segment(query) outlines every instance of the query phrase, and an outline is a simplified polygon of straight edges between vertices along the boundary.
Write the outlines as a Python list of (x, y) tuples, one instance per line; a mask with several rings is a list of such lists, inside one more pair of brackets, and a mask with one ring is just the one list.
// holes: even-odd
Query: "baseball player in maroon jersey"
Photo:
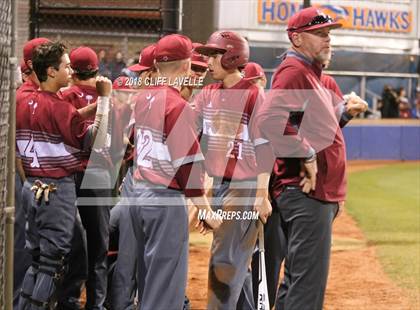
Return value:
[(162, 38), (156, 45), (155, 59), (160, 81), (157, 85), (144, 88), (137, 97), (134, 110), (136, 143), (136, 153), (133, 188), (128, 191), (123, 199), (135, 202), (129, 209), (137, 242), (139, 267), (138, 282), (139, 309), (182, 309), (184, 300), (187, 276), (188, 238), (188, 221), (185, 197), (189, 197), (195, 204), (212, 215), (206, 224), (215, 229), (221, 224), (221, 219), (213, 215), (203, 189), (203, 178), (204, 170), (202, 164), (203, 156), (201, 152), (193, 120), (192, 111), (185, 100), (180, 96), (181, 79), (189, 75), (192, 43), (187, 37), (179, 35), (169, 35)]
[[(134, 91), (125, 91), (128, 89), (141, 89), (146, 87), (150, 80), (153, 80), (157, 75), (156, 69), (154, 64), (155, 56), (155, 44), (148, 45), (141, 51), (138, 64), (128, 67), (129, 70), (134, 72), (138, 75), (138, 79), (136, 79), (119, 77), (116, 81), (117, 81), (118, 86), (115, 98), (117, 98), (121, 96), (127, 98), (122, 100), (129, 104), (130, 109), (134, 109), (135, 99), (137, 95)], [(129, 123), (127, 127), (123, 130), (117, 130), (116, 126), (111, 127), (116, 130), (117, 134), (112, 134), (112, 140), (113, 149), (117, 150), (116, 153), (119, 153), (118, 149), (124, 152), (123, 168), (119, 171), (124, 175), (126, 170), (132, 167), (133, 157), (134, 152), (133, 151), (134, 136), (133, 123)], [(127, 132), (123, 139), (124, 145), (123, 147), (118, 147), (119, 141), (118, 142), (119, 133), (123, 132)], [(124, 111), (127, 106), (127, 104), (120, 105)], [(126, 122), (118, 122), (118, 126), (119, 126)], [(121, 158), (113, 161), (120, 162)], [(114, 150), (111, 154), (115, 154)]]
[(32, 59), (32, 66), (40, 83), (40, 89), (27, 97), (17, 111), (17, 124), (16, 141), (28, 181), (24, 184), (34, 184), (30, 189), (34, 192), (31, 196), (24, 196), (28, 206), (26, 244), (32, 255), (32, 263), (25, 275), (18, 309), (49, 309), (54, 307), (66, 268), (67, 258), (71, 248), (71, 244), (77, 213), (74, 174), (81, 169), (77, 156), (80, 149), (89, 148), (96, 138), (98, 145), (103, 145), (106, 135), (106, 129), (100, 122), (108, 112), (109, 95), (112, 87), (110, 81), (101, 77), (97, 81), (98, 100), (94, 124), (88, 127), (81, 115), (70, 103), (63, 100), (57, 94), (59, 89), (68, 85), (71, 73), (70, 61), (64, 45), (58, 42), (42, 44), (35, 49)]
[[(110, 252), (116, 252), (117, 257), (112, 269), (109, 269), (108, 295), (107, 300), (111, 309), (134, 309), (134, 298), (137, 287), (137, 245), (131, 220), (129, 211), (130, 205), (121, 203), (116, 205), (111, 209), (109, 227), (110, 225)], [(128, 77), (122, 76), (113, 81), (113, 95), (112, 100), (114, 116), (112, 126), (113, 131), (111, 145), (117, 151), (110, 154), (121, 154), (120, 150), (126, 150), (127, 136), (127, 126), (130, 120), (132, 111), (130, 107), (131, 98), (133, 98), (133, 86)], [(127, 192), (132, 189), (133, 182), (132, 177), (132, 164), (127, 169), (127, 173), (123, 180), (121, 187), (122, 196), (127, 196)], [(121, 160), (120, 155), (118, 160)]]
[[(85, 151), (80, 152), (82, 171), (76, 173), (76, 192), (78, 199), (95, 198), (88, 204), (78, 203), (77, 205), (83, 225), (86, 231), (88, 266), (86, 286), (86, 309), (102, 309), (106, 295), (107, 283), (107, 256), (109, 240), (109, 222), (110, 206), (99, 202), (96, 198), (112, 197), (112, 189), (110, 172), (113, 166), (109, 150), (110, 143), (108, 138), (104, 148)], [(98, 95), (95, 85), (99, 67), (98, 59), (96, 53), (89, 47), (82, 46), (72, 50), (69, 55), (71, 64), (73, 85), (62, 92), (62, 97), (77, 109), (84, 108), (96, 102)], [(87, 120), (88, 125), (93, 124), (94, 116)], [(82, 185), (85, 181), (87, 185)]]
[[(330, 30), (342, 26), (318, 10), (312, 7), (299, 11), (288, 22), (288, 33), (292, 46), (287, 52), (283, 61), (277, 69), (273, 77), (272, 92), (274, 100), (267, 100), (258, 112), (256, 127), (260, 130), (261, 136), (260, 143), (265, 139), (272, 145), (276, 158), (270, 182), (270, 194), (280, 211), (281, 225), (286, 241), (285, 276), (277, 293), (276, 309), (322, 309), (328, 273), (331, 242), (331, 228), (333, 220), (338, 211), (338, 203), (345, 199), (346, 186), (345, 171), (345, 148), (344, 139), (339, 124), (347, 111), (340, 99), (332, 94), (328, 94), (321, 82), (322, 65), (328, 56), (330, 49)], [(280, 131), (281, 110), (289, 113), (283, 137)], [(268, 185), (269, 173), (261, 173), (258, 177), (261, 188)], [(328, 143), (316, 150), (317, 138), (328, 136)], [(281, 139), (294, 142), (288, 144), (289, 148), (281, 149)], [(291, 109), (298, 100), (304, 107), (298, 111)], [(268, 198), (268, 191), (261, 190), (261, 197)], [(302, 131), (306, 132), (307, 136), (301, 136)], [(292, 151), (299, 155), (292, 157)], [(286, 96), (292, 92), (293, 97)], [(282, 97), (290, 99), (281, 101)], [(308, 135), (309, 131), (315, 135)]]
[[(110, 223), (110, 229), (118, 238), (118, 256), (112, 274), (112, 280), (109, 287), (108, 298), (113, 309), (125, 309), (134, 307), (134, 298), (137, 287), (137, 243), (135, 238), (130, 216), (130, 204), (119, 203), (111, 210)], [(113, 100), (121, 101), (120, 107), (134, 107), (132, 103), (136, 102), (137, 93), (133, 93), (130, 89), (135, 88), (146, 88), (145, 79), (156, 77), (157, 73), (154, 64), (156, 44), (144, 47), (140, 54), (138, 63), (127, 68), (137, 73), (140, 79), (136, 82), (127, 78), (121, 77), (114, 81), (115, 89)], [(125, 140), (128, 145), (120, 145), (120, 149), (126, 150), (124, 157), (124, 165), (127, 165), (121, 171), (126, 171), (121, 187), (121, 195), (125, 197), (132, 190), (133, 180), (132, 168), (133, 154), (132, 148), (134, 141), (134, 133), (129, 125), (128, 130), (121, 128), (117, 132), (128, 131), (128, 136), (118, 142), (118, 134), (112, 134), (113, 146)], [(113, 130), (116, 126), (113, 123)], [(121, 124), (126, 122), (118, 122)]]
[[(257, 167), (253, 143), (250, 138), (248, 127), (249, 122), (259, 97), (259, 89), (251, 82), (242, 78), (240, 69), (248, 63), (249, 53), (249, 47), (247, 41), (239, 35), (231, 31), (219, 31), (212, 34), (206, 44), (195, 49), (198, 53), (208, 56), (208, 67), (212, 78), (219, 82), (206, 86), (195, 98), (197, 120), (202, 132), (202, 143), (205, 156), (205, 164), (208, 175), (213, 178), (213, 199), (212, 206), (213, 210), (222, 210), (228, 212), (244, 212), (253, 210), (256, 187)], [(249, 268), (257, 236), (257, 228), (258, 224), (256, 219), (233, 219), (224, 221), (219, 229), (214, 232), (209, 267), (208, 300), (208, 309), (254, 309), (251, 273)], [(271, 211), (267, 208), (266, 210), (260, 210), (260, 216), (264, 222)]]
[[(30, 255), (25, 247), (25, 234), (26, 212), (25, 206), (22, 203), (22, 188), (26, 178), (18, 150), (16, 152), (16, 163), (15, 186), (15, 214), (14, 237), (14, 279), (13, 283), (14, 299), (14, 308), (16, 308), (19, 300), (19, 295), (23, 279), (26, 272), (30, 265), (31, 259)], [(39, 82), (35, 74), (32, 69), (32, 53), (35, 48), (43, 43), (49, 42), (49, 40), (45, 38), (38, 38), (28, 41), (23, 48), (23, 54), (24, 58), (21, 64), (22, 78), (24, 78), (23, 84), (19, 86), (16, 92), (16, 109), (18, 110), (21, 102), (39, 88)]]
[[(23, 48), (23, 60), (26, 67), (26, 81), (20, 86), (16, 92), (16, 104), (17, 108), (22, 101), (29, 95), (36, 91), (39, 87), (39, 82), (37, 77), (32, 67), (32, 54), (34, 49), (38, 46), (44, 43), (50, 42), (50, 40), (43, 38), (37, 38), (27, 42)], [(21, 179), (22, 184), (26, 180), (24, 173), (23, 168), (20, 161), (19, 155), (17, 155), (16, 165), (16, 169)]]

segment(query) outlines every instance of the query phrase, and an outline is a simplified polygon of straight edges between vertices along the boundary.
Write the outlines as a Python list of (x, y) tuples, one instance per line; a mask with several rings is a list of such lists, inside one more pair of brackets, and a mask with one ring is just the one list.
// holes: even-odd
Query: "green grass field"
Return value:
[(413, 294), (419, 294), (420, 288), (420, 165), (418, 162), (393, 165), (376, 169), (351, 173), (349, 177), (349, 188), (346, 208), (357, 222), (371, 244), (375, 245), (380, 260), (385, 270), (394, 281), (401, 287), (407, 289)]

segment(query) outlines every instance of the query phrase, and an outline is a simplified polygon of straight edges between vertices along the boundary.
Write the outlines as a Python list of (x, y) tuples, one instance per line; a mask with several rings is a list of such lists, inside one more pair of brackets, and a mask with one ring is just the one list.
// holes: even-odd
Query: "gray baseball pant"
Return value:
[(135, 183), (133, 191), (128, 194), (129, 198), (136, 198), (136, 203), (129, 208), (133, 227), (137, 243), (138, 277), (138, 294), (140, 302), (137, 309), (145, 310), (181, 310), (183, 306), (187, 281), (188, 263), (188, 213), (184, 196), (180, 191), (164, 188), (159, 188), (155, 185), (148, 183)]
[[(224, 220), (220, 228), (213, 233), (213, 238), (209, 268), (208, 295), (208, 309), (214, 310), (250, 309), (254, 309), (254, 303), (252, 287), (252, 276), (250, 268), (251, 261), (256, 242), (258, 230), (258, 220), (253, 220), (234, 219), (230, 220)], [(214, 211), (221, 209), (224, 211), (234, 212), (252, 211), (254, 206), (256, 182), (252, 181), (237, 182), (221, 181), (214, 178), (213, 187), (212, 207)]]
[(55, 306), (58, 291), (61, 287), (61, 283), (66, 270), (66, 263), (67, 257), (71, 249), (71, 243), (76, 219), (77, 209), (75, 205), (76, 198), (74, 178), (68, 177), (59, 179), (39, 178), (44, 183), (49, 184), (53, 183), (57, 185), (57, 190), (49, 194), (49, 203), (46, 203), (44, 199), (39, 203), (34, 200), (34, 193), (30, 192), (30, 187), (37, 178), (29, 177), (24, 186), (24, 198), (29, 204), (27, 215), (28, 226), (26, 232), (26, 246), (32, 255), (32, 265), (26, 272), (22, 287), (21, 297), (19, 303), (19, 309), (26, 310), (48, 309)]
[(277, 292), (276, 309), (281, 310), (322, 310), (325, 290), (327, 282), (331, 245), (331, 236), (333, 220), (338, 210), (338, 203), (323, 202), (312, 198), (302, 192), (300, 187), (288, 186), (276, 200), (281, 216), (281, 225), (287, 242), (287, 252), (285, 260), (285, 277)]
[(135, 291), (137, 287), (137, 245), (129, 209), (131, 204), (123, 202), (124, 197), (128, 197), (128, 192), (133, 191), (133, 181), (130, 169), (123, 181), (121, 194), (122, 200), (115, 206), (111, 209), (110, 224), (110, 235), (115, 233), (118, 237), (118, 254), (112, 277), (109, 294), (111, 299), (112, 309), (119, 310), (133, 309), (134, 305), (134, 301)]

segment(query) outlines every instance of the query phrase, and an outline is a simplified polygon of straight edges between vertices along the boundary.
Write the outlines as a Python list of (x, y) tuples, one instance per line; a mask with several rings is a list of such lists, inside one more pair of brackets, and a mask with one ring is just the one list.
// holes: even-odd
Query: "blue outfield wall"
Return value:
[(420, 160), (420, 123), (411, 122), (408, 124), (364, 124), (350, 124), (343, 129), (347, 150), (347, 159), (352, 160)]

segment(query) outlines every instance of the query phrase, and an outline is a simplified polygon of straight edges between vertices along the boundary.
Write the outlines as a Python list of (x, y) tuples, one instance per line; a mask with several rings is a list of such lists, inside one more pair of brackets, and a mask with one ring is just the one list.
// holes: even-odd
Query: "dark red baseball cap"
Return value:
[(26, 73), (26, 74), (30, 73), (31, 70), (27, 65), (23, 59), (20, 63), (20, 69), (21, 73)]
[(148, 70), (154, 66), (155, 52), (156, 48), (156, 44), (152, 44), (144, 48), (143, 49), (140, 54), (138, 64), (133, 65), (127, 68), (131, 71), (136, 72), (138, 72)]
[(97, 55), (94, 50), (88, 47), (82, 46), (72, 50), (69, 55), (71, 66), (72, 69), (77, 72), (85, 72), (94, 71), (98, 70), (99, 61)]
[(331, 29), (339, 28), (343, 25), (341, 23), (333, 21), (331, 17), (327, 15), (320, 10), (314, 7), (310, 7), (301, 10), (294, 15), (289, 19), (288, 26), (287, 30), (290, 38), (291, 33), (296, 32), (304, 32), (308, 31), (327, 27)]
[(207, 61), (207, 57), (195, 51), (196, 48), (203, 46), (203, 44), (199, 43), (194, 43), (192, 44), (194, 49), (192, 53), (191, 60), (191, 64), (193, 65), (207, 69), (208, 67)]
[(245, 80), (251, 80), (261, 78), (265, 76), (265, 74), (263, 68), (258, 64), (254, 62), (249, 62), (245, 67), (242, 72)]
[(129, 83), (129, 77), (125, 76), (119, 76), (119, 77), (115, 79), (112, 85), (112, 89), (115, 90), (128, 90), (132, 89), (131, 85)]
[(187, 37), (179, 34), (170, 34), (172, 35), (167, 35), (163, 37), (157, 42), (156, 47), (155, 56), (156, 62), (166, 62), (186, 59), (191, 57), (193, 48), (191, 40)]
[(29, 41), (25, 44), (23, 48), (23, 53), (24, 61), (26, 64), (28, 60), (32, 60), (32, 54), (35, 48), (40, 45), (43, 44), (51, 42), (49, 39), (45, 38), (37, 38)]

